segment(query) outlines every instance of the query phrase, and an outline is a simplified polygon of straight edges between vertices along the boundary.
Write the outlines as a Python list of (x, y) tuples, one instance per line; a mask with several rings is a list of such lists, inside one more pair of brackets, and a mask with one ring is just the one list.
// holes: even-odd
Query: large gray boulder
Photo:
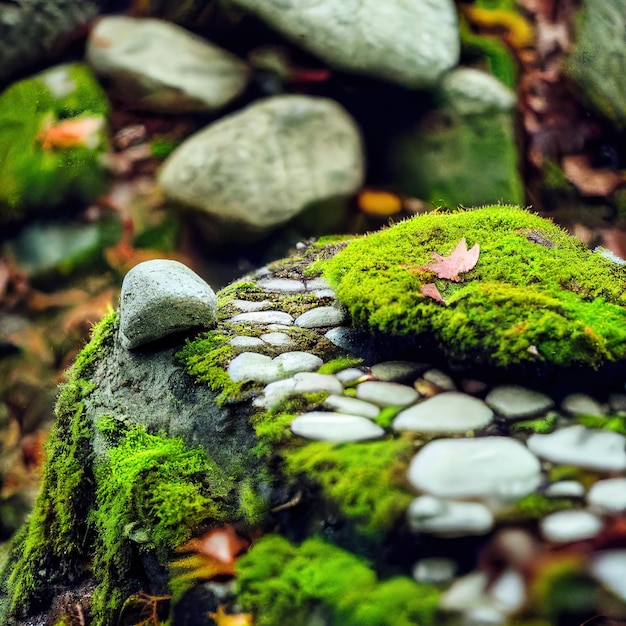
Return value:
[(232, 3), (252, 12), (297, 44), (318, 56), (334, 68), (382, 78), (412, 88), (425, 88), (433, 85), (443, 73), (456, 65), (459, 57), (458, 22), (454, 3), (450, 0), (346, 0), (340, 2), (325, 0), (231, 0)]
[(244, 240), (264, 235), (310, 206), (353, 194), (363, 181), (364, 160), (360, 134), (353, 120), (339, 105), (330, 100), (307, 96), (289, 95), (275, 97), (258, 102), (241, 111), (215, 122), (186, 140), (165, 162), (160, 172), (159, 181), (167, 198), (193, 210), (209, 233), (214, 229), (220, 239)]
[(101, 19), (90, 34), (87, 49), (87, 58), (96, 73), (110, 84), (116, 97), (133, 108), (164, 113), (209, 112), (220, 109), (239, 95), (246, 87), (250, 75), (246, 64), (230, 53), (173, 24), (155, 19), (139, 19), (121, 16), (109, 16)]

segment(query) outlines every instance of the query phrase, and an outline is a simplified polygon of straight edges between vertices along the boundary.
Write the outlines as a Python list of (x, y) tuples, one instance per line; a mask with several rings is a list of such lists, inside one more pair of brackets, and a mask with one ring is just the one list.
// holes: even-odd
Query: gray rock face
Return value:
[(305, 96), (290, 95), (275, 97), (258, 102), (243, 110), (213, 123), (184, 142), (164, 163), (159, 179), (166, 196), (173, 201), (194, 209), (209, 237), (218, 224), (220, 239), (244, 240), (260, 236), (293, 217), (308, 206), (354, 193), (362, 182), (364, 163), (359, 131), (350, 117), (339, 105), (330, 100)]
[(458, 22), (454, 3), (449, 0), (345, 0), (339, 2), (324, 0), (232, 0), (233, 3), (254, 13), (294, 42), (325, 60), (330, 65), (337, 68), (383, 78), (411, 88), (421, 88), (434, 84), (442, 73), (456, 65), (459, 57)]
[(622, 80), (616, 80), (616, 76), (620, 76), (626, 59), (626, 0), (605, 0), (601, 2), (585, 0), (577, 18), (576, 43), (566, 68), (567, 73), (577, 84), (586, 99), (592, 104), (606, 117), (622, 128), (626, 125), (626, 83)]
[(240, 94), (247, 85), (249, 73), (247, 65), (231, 54), (195, 36), (176, 25), (155, 19), (138, 19), (120, 16), (107, 16), (98, 21), (90, 36), (87, 51), (87, 58), (97, 74), (111, 83), (116, 96), (135, 109), (159, 112), (208, 112), (220, 109)]
[(123, 281), (120, 299), (120, 344), (127, 349), (133, 349), (163, 338), (174, 333), (201, 326), (208, 328), (215, 326), (217, 301), (215, 294), (209, 285), (193, 271), (181, 263), (170, 260), (151, 260), (139, 264), (129, 271)]

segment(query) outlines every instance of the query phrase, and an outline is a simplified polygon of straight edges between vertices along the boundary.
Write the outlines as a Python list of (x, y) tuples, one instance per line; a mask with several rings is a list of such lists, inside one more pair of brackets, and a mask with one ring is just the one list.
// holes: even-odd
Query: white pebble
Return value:
[(296, 417), (291, 425), (291, 429), (294, 434), (313, 440), (333, 442), (353, 442), (379, 438), (384, 435), (384, 430), (373, 422), (363, 417), (338, 413), (313, 411)]

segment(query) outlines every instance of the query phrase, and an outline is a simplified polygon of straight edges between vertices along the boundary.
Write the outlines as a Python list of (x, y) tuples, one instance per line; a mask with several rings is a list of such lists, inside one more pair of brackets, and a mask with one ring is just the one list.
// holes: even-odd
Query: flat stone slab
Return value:
[(487, 426), (493, 419), (493, 411), (482, 401), (469, 395), (458, 392), (447, 392), (439, 394), (421, 402), (399, 413), (393, 421), (393, 428), (397, 431), (407, 430), (421, 432), (466, 432)]
[(291, 429), (294, 434), (313, 440), (333, 442), (353, 442), (381, 438), (385, 433), (384, 429), (365, 417), (332, 412), (313, 411), (296, 417), (291, 424)]
[(565, 543), (590, 539), (599, 534), (604, 525), (602, 519), (593, 513), (583, 510), (567, 510), (556, 512), (548, 515), (539, 522), (541, 532), (545, 539), (552, 542), (561, 543)]
[(621, 477), (602, 480), (598, 481), (591, 486), (587, 495), (587, 502), (589, 507), (595, 512), (606, 514), (618, 514), (626, 511), (626, 478)]
[(287, 326), (293, 324), (293, 316), (281, 311), (268, 310), (264, 311), (256, 311), (238, 314), (226, 321), (235, 324), (241, 323), (262, 324), (266, 325), (273, 324), (279, 324)]
[(443, 498), (458, 498), (473, 497), (506, 502), (515, 501), (534, 491), (541, 482), (541, 472), (539, 460), (520, 442), (504, 437), (481, 437), (474, 439), (441, 439), (430, 442), (420, 449), (410, 464), (407, 477), (411, 485), (421, 491)]
[(372, 403), (350, 397), (338, 395), (331, 395), (324, 401), (324, 405), (333, 409), (337, 412), (362, 416), (370, 419), (374, 419), (380, 414), (380, 408)]
[(533, 434), (527, 441), (528, 448), (537, 455), (548, 461), (590, 469), (609, 472), (620, 472), (626, 470), (626, 437), (618, 433), (606, 430), (590, 429), (580, 425), (569, 426), (548, 434)]
[(98, 75), (107, 80), (117, 97), (133, 108), (150, 111), (172, 113), (209, 112), (218, 110), (230, 102), (244, 90), (248, 82), (250, 71), (245, 63), (230, 53), (169, 22), (156, 19), (119, 16), (107, 16), (98, 20), (88, 39), (87, 59)]
[(283, 400), (291, 396), (308, 393), (319, 392), (325, 391), (334, 394), (341, 394), (343, 391), (343, 387), (339, 381), (333, 376), (309, 372), (301, 372), (296, 374), (291, 378), (276, 381), (267, 385), (263, 391), (263, 395), (255, 400), (255, 405), (270, 409), (276, 406)]
[(127, 349), (133, 349), (153, 342), (175, 333), (198, 327), (212, 328), (216, 325), (217, 299), (212, 289), (201, 277), (181, 263), (171, 260), (150, 260), (138, 264), (127, 273), (123, 281), (120, 298), (120, 324), (119, 337), (121, 345)]
[(244, 352), (235, 357), (228, 366), (228, 374), (233, 382), (244, 382), (253, 381), (265, 383), (269, 383), (289, 377), (299, 372), (317, 370), (324, 363), (319, 357), (305, 352), (285, 352), (274, 358), (252, 352)]
[(330, 306), (320, 306), (305, 312), (295, 319), (295, 325), (304, 328), (319, 328), (337, 326), (342, 324), (345, 320), (346, 316), (344, 311), (336, 307)]

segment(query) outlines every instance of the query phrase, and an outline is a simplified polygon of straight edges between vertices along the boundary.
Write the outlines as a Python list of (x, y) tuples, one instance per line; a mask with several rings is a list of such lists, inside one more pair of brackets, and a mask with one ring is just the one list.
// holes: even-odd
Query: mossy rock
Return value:
[[(382, 231), (350, 242), (334, 257), (321, 265), (340, 301), (347, 306), (357, 327), (418, 342), (432, 341), (451, 359), (462, 362), (504, 367), (542, 363), (565, 367), (579, 365), (597, 368), (607, 362), (622, 360), (626, 355), (626, 268), (590, 251), (579, 241), (551, 222), (525, 210), (510, 206), (489, 206), (484, 208), (425, 214)], [(459, 275), (459, 282), (439, 278), (425, 267), (433, 261), (432, 254), (449, 255), (464, 237), (469, 248), (479, 243), (480, 255), (474, 268)], [(440, 303), (421, 293), (422, 286), (432, 283), (436, 285), (446, 303)]]
[(109, 103), (103, 90), (87, 66), (79, 63), (58, 66), (12, 85), (0, 95), (0, 164), (0, 222), (24, 217), (70, 200), (89, 201), (101, 194), (106, 188), (108, 176), (99, 158), (106, 147), (106, 118), (109, 112)]

